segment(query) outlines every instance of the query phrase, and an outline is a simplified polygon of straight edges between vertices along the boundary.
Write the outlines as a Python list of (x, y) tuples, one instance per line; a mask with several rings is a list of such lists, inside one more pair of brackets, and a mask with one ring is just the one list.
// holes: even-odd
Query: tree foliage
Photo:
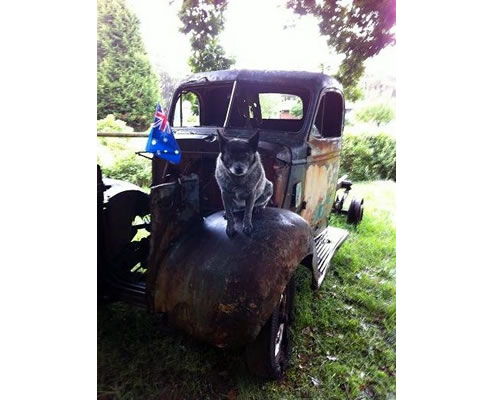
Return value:
[(139, 22), (135, 15), (125, 6), (124, 0), (98, 0), (98, 17), (97, 26), (98, 30), (97, 51), (98, 78), (97, 91), (97, 118), (101, 119), (112, 113), (116, 118), (126, 121), (129, 125), (138, 130), (145, 130), (152, 121), (155, 105), (159, 100), (159, 92), (157, 80), (147, 56), (139, 30)]
[(387, 104), (382, 103), (378, 104), (374, 104), (366, 107), (360, 110), (356, 115), (356, 119), (363, 122), (374, 122), (379, 126), (382, 124), (386, 124), (390, 122), (395, 118), (395, 114), (393, 108)]
[(303, 114), (303, 104), (301, 100), (297, 98), (296, 102), (290, 111), (291, 114), (296, 117), (301, 118), (302, 118)]
[(318, 18), (320, 33), (328, 36), (328, 45), (334, 48), (338, 53), (346, 55), (336, 75), (344, 87), (348, 99), (355, 100), (362, 95), (356, 86), (364, 71), (364, 60), (374, 56), (387, 46), (395, 44), (395, 37), (391, 30), (396, 21), (396, 0), (289, 0), (287, 6), (300, 15), (310, 14)]
[(158, 68), (157, 73), (159, 80), (160, 93), (163, 107), (165, 108), (169, 107), (170, 103), (171, 103), (172, 97), (176, 88), (179, 84), (179, 79), (172, 76), (166, 71), (162, 68)]
[(184, 26), (180, 29), (183, 34), (191, 34), (190, 41), (192, 50), (192, 54), (188, 61), (193, 73), (199, 72), (210, 71), (230, 68), (235, 62), (235, 59), (226, 57), (224, 49), (218, 42), (218, 37), (224, 27), (224, 18), (223, 14), (228, 4), (228, 0), (184, 0), (178, 15)]

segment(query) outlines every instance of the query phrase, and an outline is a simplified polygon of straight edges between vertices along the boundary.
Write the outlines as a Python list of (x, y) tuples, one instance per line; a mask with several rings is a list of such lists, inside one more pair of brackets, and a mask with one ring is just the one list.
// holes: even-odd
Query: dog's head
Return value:
[(238, 139), (240, 138), (229, 139), (223, 136), (219, 129), (218, 131), (219, 143), (221, 152), (220, 156), (225, 167), (233, 174), (237, 176), (241, 176), (246, 175), (250, 168), (254, 163), (256, 159), (256, 153), (258, 148), (259, 136), (259, 129), (250, 139)]

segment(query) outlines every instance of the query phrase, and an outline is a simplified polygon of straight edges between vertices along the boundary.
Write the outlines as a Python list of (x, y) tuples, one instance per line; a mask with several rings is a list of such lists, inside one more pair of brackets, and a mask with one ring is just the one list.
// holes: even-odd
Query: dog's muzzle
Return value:
[(242, 176), (246, 174), (248, 170), (248, 167), (244, 165), (240, 164), (233, 164), (231, 168), (230, 169), (231, 173), (238, 176)]

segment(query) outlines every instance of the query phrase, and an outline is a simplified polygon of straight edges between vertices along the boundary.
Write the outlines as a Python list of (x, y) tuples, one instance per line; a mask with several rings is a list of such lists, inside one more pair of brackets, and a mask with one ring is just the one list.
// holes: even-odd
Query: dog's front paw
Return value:
[(243, 225), (243, 232), (247, 235), (249, 236), (252, 232), (253, 231), (253, 227), (251, 223), (252, 222), (244, 222)]
[(234, 223), (229, 223), (228, 221), (226, 228), (226, 233), (230, 239), (231, 238), (236, 234)]

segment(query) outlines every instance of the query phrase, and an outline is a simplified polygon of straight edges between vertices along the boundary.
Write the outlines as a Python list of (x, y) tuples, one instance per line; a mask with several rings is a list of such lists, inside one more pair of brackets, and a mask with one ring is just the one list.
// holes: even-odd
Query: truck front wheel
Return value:
[(288, 328), (292, 320), (292, 311), (295, 292), (295, 281), (293, 276), (282, 294), (278, 305), (275, 309), (270, 318), (258, 335), (254, 342), (249, 345), (246, 350), (246, 362), (251, 373), (269, 379), (278, 379), (283, 375), (289, 364), (291, 349), (289, 333)]

